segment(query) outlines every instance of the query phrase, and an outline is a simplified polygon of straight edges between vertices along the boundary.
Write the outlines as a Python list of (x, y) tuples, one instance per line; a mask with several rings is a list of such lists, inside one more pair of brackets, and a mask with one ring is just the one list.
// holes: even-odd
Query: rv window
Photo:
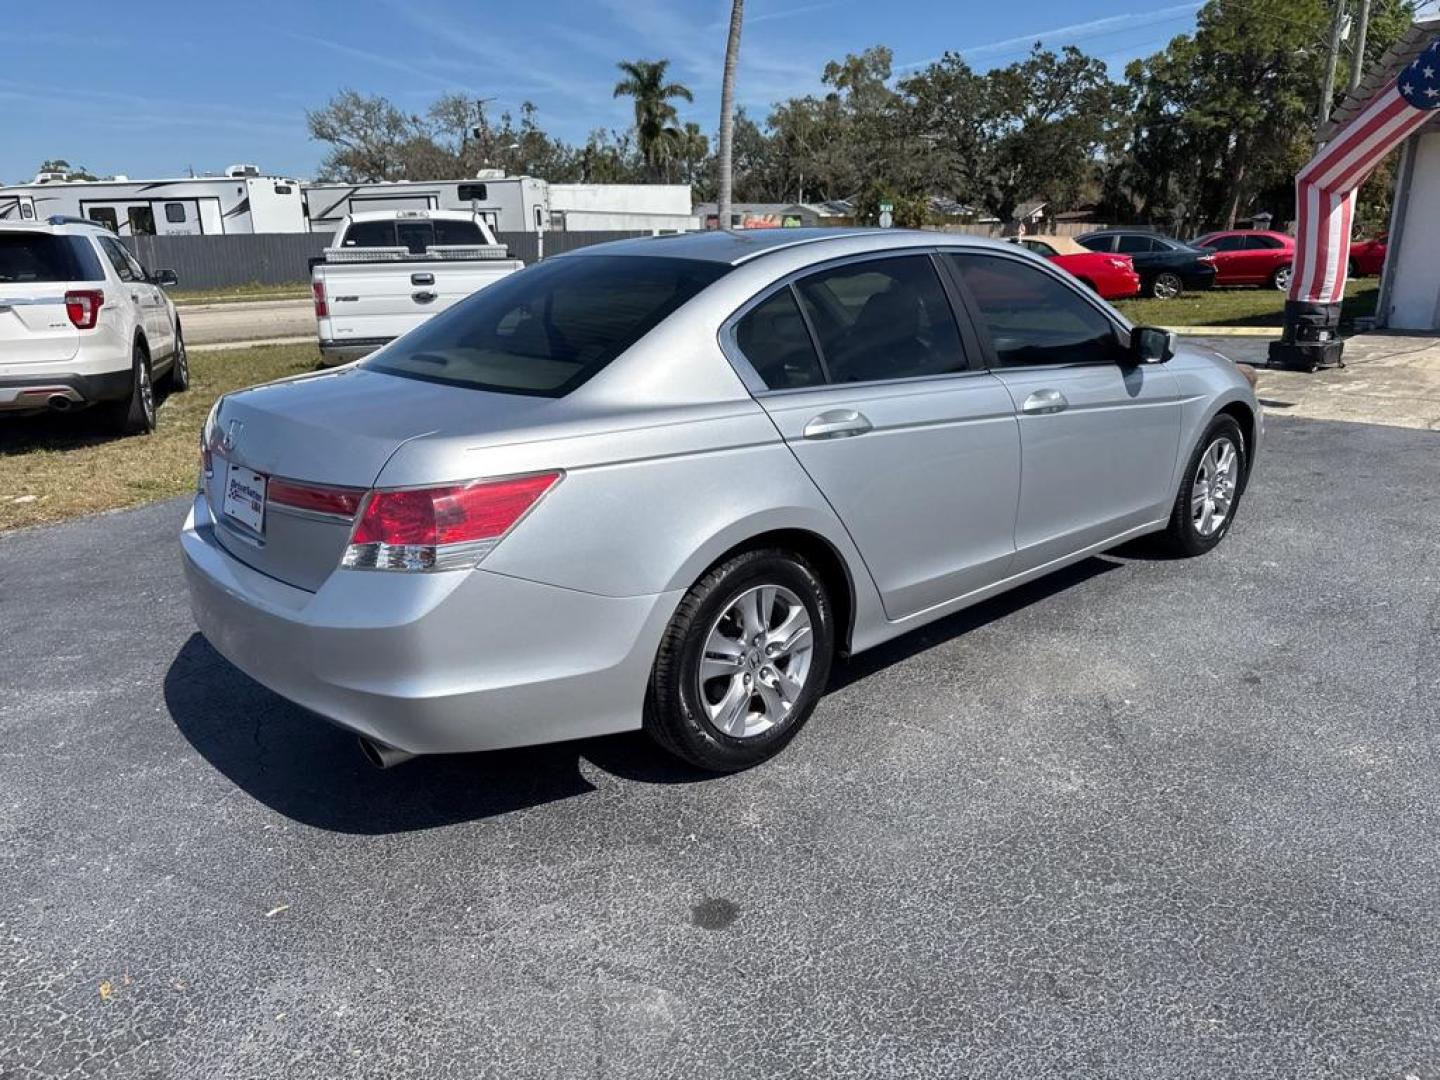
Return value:
[(118, 231), (118, 221), (115, 209), (111, 207), (95, 207), (88, 210), (87, 215), (89, 219), (108, 228), (112, 232)]
[(21, 203), (20, 208), (20, 217), (25, 220), (31, 220), (35, 217), (33, 207), (27, 203)]
[(273, 187), (276, 195), (288, 195), (292, 194), (293, 188), (289, 185), (284, 185), (278, 184)]
[(156, 231), (153, 212), (149, 206), (144, 207), (131, 207), (126, 211), (132, 235), (155, 235)]
[(487, 186), (481, 182), (480, 184), (461, 184), (458, 188), (458, 197), (461, 202), (487, 201)]
[(165, 203), (165, 218), (168, 223), (184, 223), (186, 220), (186, 214), (184, 205), (177, 202)]

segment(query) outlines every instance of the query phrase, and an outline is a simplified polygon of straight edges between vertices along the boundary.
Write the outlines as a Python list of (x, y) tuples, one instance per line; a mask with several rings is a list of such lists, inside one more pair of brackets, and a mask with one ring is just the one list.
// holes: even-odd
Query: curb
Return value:
[(311, 343), (316, 345), (316, 339), (314, 335), (294, 337), (285, 337), (199, 344), (187, 344), (187, 350), (192, 353), (226, 351), (237, 350), (254, 347)]
[(1222, 336), (1279, 338), (1282, 331), (1279, 327), (1206, 326), (1167, 326), (1165, 329), (1187, 336)]

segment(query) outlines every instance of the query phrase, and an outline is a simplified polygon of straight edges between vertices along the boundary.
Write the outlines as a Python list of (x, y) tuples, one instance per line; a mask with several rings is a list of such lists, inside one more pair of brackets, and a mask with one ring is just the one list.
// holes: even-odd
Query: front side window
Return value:
[(694, 296), (731, 269), (723, 263), (662, 257), (581, 255), (548, 259), (496, 282), (440, 314), (361, 363), (360, 367), (399, 376), (480, 390), (560, 397), (586, 381)]
[(1239, 250), (1246, 246), (1244, 237), (1236, 235), (1212, 237), (1195, 246), (1200, 247), (1205, 247), (1220, 251), (1232, 251)]
[(1246, 248), (1256, 250), (1273, 250), (1282, 248), (1284, 246), (1281, 241), (1273, 237), (1256, 235), (1246, 238)]
[(999, 367), (1118, 362), (1123, 354), (1116, 328), (1109, 319), (1072, 288), (1039, 269), (1012, 259), (985, 255), (955, 254), (946, 256), (973, 297), (981, 325), (988, 331)]
[(768, 388), (778, 390), (822, 385), (825, 379), (815, 348), (792, 290), (787, 285), (753, 308), (735, 326), (736, 344)]
[(862, 261), (813, 274), (796, 282), (796, 289), (816, 334), (831, 382), (839, 383), (873, 381), (942, 374), (965, 370), (966, 364), (954, 316), (930, 258), (924, 254)]

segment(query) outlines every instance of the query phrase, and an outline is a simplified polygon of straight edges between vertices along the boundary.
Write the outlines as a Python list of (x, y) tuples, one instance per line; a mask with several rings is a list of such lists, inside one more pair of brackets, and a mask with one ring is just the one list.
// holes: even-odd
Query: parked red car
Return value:
[(1215, 285), (1220, 286), (1239, 286), (1248, 285), (1267, 286), (1282, 290), (1288, 289), (1295, 250), (1294, 238), (1282, 233), (1257, 230), (1234, 230), (1208, 233), (1192, 241), (1192, 245), (1213, 251), (1217, 274)]
[(1378, 276), (1382, 272), (1387, 252), (1388, 234), (1382, 233), (1379, 237), (1353, 243), (1350, 250), (1349, 271), (1351, 277)]
[(1071, 237), (1054, 235), (1037, 235), (1017, 238), (1013, 241), (1050, 260), (1096, 291), (1103, 298), (1109, 300), (1135, 296), (1140, 290), (1140, 276), (1135, 272), (1131, 257), (1091, 251)]

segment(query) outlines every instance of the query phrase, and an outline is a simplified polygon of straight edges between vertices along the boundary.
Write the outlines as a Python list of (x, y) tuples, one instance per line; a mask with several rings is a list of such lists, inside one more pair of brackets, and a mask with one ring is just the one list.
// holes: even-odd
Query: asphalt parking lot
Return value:
[(1201, 561), (1161, 561), (1136, 548), (1099, 558), (846, 663), (807, 729), (777, 761), (739, 777), (704, 778), (674, 766), (637, 735), (478, 757), (423, 759), (382, 774), (363, 764), (350, 738), (292, 708), (228, 666), (192, 631), (176, 557), (177, 501), (0, 538), (0, 1076), (273, 1077), (1265, 1076), (1440, 1077), (1440, 488), (1440, 444), (1430, 431), (1280, 418), (1230, 539)]

